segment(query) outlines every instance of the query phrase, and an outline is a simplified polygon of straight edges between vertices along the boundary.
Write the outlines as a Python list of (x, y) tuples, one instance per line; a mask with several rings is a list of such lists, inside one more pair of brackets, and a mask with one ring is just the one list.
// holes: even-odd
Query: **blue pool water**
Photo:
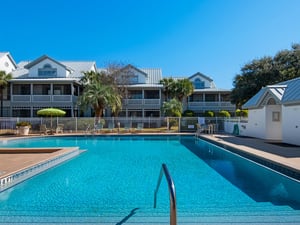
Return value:
[(191, 136), (109, 136), (105, 137), (93, 136), (73, 136), (71, 137), (46, 137), (17, 140), (1, 143), (0, 147), (16, 147), (77, 146), (88, 151), (73, 159), (1, 193), (0, 194), (0, 211), (6, 211), (5, 216), (16, 215), (20, 212), (27, 215), (43, 216), (45, 215), (74, 216), (74, 212), (81, 215), (88, 215), (92, 213), (96, 216), (100, 216), (106, 213), (127, 213), (131, 210), (149, 210), (162, 212), (169, 212), (169, 197), (167, 185), (164, 178), (157, 197), (157, 209), (153, 209), (153, 195), (157, 182), (162, 163), (166, 164), (176, 186), (178, 212), (197, 212), (197, 210), (228, 209), (236, 210), (244, 207), (251, 211), (251, 207), (255, 208), (261, 203), (265, 203), (269, 207), (274, 207), (275, 212), (277, 206), (288, 206), (291, 211), (298, 211), (300, 207), (299, 193), (300, 187), (299, 182), (290, 179), (202, 140), (196, 139)]

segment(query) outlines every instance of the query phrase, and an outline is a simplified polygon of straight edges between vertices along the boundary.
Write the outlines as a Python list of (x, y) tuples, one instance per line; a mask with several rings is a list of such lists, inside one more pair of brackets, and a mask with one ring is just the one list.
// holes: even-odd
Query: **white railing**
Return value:
[(160, 104), (161, 100), (160, 102), (160, 99), (124, 99), (123, 102), (125, 104), (134, 104), (138, 105), (143, 104)]
[(53, 95), (52, 100), (54, 102), (71, 102), (72, 98), (72, 96), (70, 95)]
[(190, 110), (203, 110), (201, 111), (210, 110), (227, 110), (234, 111), (235, 109), (235, 105), (230, 103), (231, 102), (189, 102), (188, 101), (187, 106)]
[[(109, 124), (113, 124), (113, 130), (116, 131), (118, 130), (118, 125), (119, 123), (122, 132), (129, 123), (131, 129), (134, 130), (140, 122), (143, 124), (144, 131), (154, 132), (155, 130), (150, 129), (161, 128), (156, 131), (162, 131), (171, 132), (168, 128), (171, 124), (172, 131), (187, 132), (196, 132), (197, 125), (195, 124), (199, 123), (199, 117), (128, 117), (103, 117), (102, 120), (104, 120), (103, 131), (108, 131)], [(96, 123), (98, 119), (91, 117), (53, 117), (52, 119), (49, 117), (1, 117), (0, 120), (0, 131), (2, 132), (17, 133), (16, 127), (16, 123), (20, 121), (27, 121), (31, 123), (30, 133), (34, 134), (40, 134), (40, 125), (45, 124), (47, 128), (51, 129), (51, 123), (54, 130), (59, 124), (64, 124), (63, 133), (86, 132), (87, 128), (94, 128)], [(224, 132), (224, 121), (233, 120), (240, 120), (240, 118), (235, 117), (230, 119), (222, 117), (201, 117), (203, 124), (217, 124), (218, 132)]]
[(33, 95), (32, 98), (32, 102), (50, 102), (51, 100), (51, 96), (49, 95)]
[(73, 102), (71, 101), (76, 102), (78, 97), (77, 96), (67, 95), (12, 95), (11, 102)]
[(31, 95), (12, 95), (12, 102), (31, 102)]

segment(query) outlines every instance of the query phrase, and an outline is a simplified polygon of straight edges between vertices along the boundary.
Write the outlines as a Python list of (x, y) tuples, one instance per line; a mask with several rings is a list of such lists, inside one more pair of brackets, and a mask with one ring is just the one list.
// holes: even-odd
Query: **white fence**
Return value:
[[(172, 130), (182, 132), (195, 132), (197, 127), (196, 124), (199, 123), (199, 117), (180, 117), (182, 118), (174, 117), (104, 117), (105, 125), (104, 123), (103, 129), (122, 129), (129, 125), (132, 128), (137, 128), (138, 124), (142, 124), (143, 129), (159, 128), (167, 130), (171, 128)], [(0, 130), (8, 130), (15, 131), (17, 122), (22, 121), (27, 121), (32, 124), (31, 129), (31, 133), (39, 132), (41, 124), (45, 124), (49, 128), (56, 128), (58, 124), (63, 124), (64, 130), (65, 133), (86, 132), (94, 128), (98, 120), (93, 117), (55, 117), (51, 118), (47, 117), (32, 117), (28, 118), (20, 117), (9, 117), (5, 118), (0, 118)], [(234, 124), (241, 121), (240, 118), (232, 118), (230, 119), (222, 117), (201, 117), (201, 123), (210, 124), (216, 124), (218, 128), (217, 132), (227, 132), (232, 133), (232, 128), (228, 128), (229, 124)]]

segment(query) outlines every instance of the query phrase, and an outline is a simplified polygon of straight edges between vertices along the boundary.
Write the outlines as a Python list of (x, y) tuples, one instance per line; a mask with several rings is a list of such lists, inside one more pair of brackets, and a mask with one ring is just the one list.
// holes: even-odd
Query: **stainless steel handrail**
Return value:
[(157, 195), (158, 189), (159, 189), (163, 174), (165, 175), (168, 185), (169, 192), (170, 196), (170, 225), (176, 225), (177, 223), (176, 197), (175, 186), (172, 178), (171, 177), (166, 165), (164, 164), (162, 164), (162, 166), (158, 180), (156, 188), (154, 194), (154, 208), (156, 208)]

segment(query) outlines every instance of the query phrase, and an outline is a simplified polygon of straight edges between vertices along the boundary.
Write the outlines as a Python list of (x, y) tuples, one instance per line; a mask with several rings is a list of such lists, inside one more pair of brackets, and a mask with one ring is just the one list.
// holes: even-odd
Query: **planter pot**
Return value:
[(18, 129), (18, 134), (21, 135), (28, 135), (29, 133), (30, 127), (28, 126), (21, 126), (16, 128)]

